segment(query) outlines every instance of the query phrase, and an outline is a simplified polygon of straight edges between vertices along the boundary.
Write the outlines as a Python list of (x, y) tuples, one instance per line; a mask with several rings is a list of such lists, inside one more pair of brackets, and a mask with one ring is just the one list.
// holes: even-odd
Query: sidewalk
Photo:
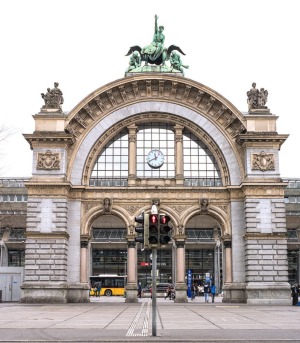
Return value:
[(138, 303), (128, 304), (123, 297), (101, 297), (91, 299), (92, 303), (72, 304), (36, 304), (0, 303), (0, 342), (142, 342), (156, 341), (161, 342), (262, 342), (300, 342), (300, 306), (261, 306), (241, 304), (226, 304), (221, 302), (222, 298), (218, 297), (215, 303), (204, 303), (203, 297), (198, 297), (193, 301), (183, 304), (178, 304), (160, 297), (157, 302), (157, 315), (156, 319), (157, 336), (152, 338), (152, 315), (151, 298), (139, 299)]

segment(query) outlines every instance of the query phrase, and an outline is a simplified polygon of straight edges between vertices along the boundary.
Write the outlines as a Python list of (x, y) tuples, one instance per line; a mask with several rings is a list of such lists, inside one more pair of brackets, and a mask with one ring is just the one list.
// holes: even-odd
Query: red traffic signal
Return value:
[(159, 218), (157, 214), (150, 214), (149, 217), (149, 245), (157, 245), (159, 242)]
[(158, 222), (158, 215), (156, 214), (151, 214), (149, 218), (150, 225), (151, 224), (157, 224)]
[(168, 244), (171, 239), (168, 233), (171, 229), (171, 226), (170, 228), (169, 223), (171, 219), (170, 217), (164, 214), (160, 214), (160, 234), (159, 236), (161, 245), (165, 245)]

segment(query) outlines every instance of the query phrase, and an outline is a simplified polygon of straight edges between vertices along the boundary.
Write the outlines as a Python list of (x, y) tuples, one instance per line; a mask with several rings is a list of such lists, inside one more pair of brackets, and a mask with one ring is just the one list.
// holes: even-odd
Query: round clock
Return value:
[(159, 168), (163, 165), (164, 161), (164, 154), (159, 150), (152, 150), (148, 153), (147, 157), (147, 161), (148, 165), (152, 168)]

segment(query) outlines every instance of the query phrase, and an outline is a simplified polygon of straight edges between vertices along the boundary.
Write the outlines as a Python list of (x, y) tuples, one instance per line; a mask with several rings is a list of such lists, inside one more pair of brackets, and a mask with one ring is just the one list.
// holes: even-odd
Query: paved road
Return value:
[(0, 303), (0, 342), (142, 342), (221, 342), (300, 342), (300, 306), (262, 306), (239, 304), (223, 304), (220, 298), (214, 303), (204, 303), (202, 296), (185, 304), (176, 304), (172, 301), (162, 299), (158, 299), (157, 328), (157, 336), (152, 338), (152, 311), (150, 299), (140, 299), (138, 304), (126, 304), (122, 297), (100, 298), (93, 298), (91, 303), (83, 304), (34, 304)]

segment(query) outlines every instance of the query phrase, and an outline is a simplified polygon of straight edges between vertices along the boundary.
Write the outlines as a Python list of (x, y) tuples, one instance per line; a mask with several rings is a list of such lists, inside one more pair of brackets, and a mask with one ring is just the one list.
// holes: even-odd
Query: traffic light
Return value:
[(159, 240), (161, 245), (165, 245), (168, 244), (171, 239), (169, 235), (169, 230), (170, 232), (171, 228), (169, 225), (169, 223), (171, 219), (170, 217), (164, 214), (160, 214), (159, 217), (159, 223), (160, 221), (159, 230)]
[(149, 214), (145, 214), (144, 211), (139, 217), (135, 217), (135, 222), (139, 224), (139, 226), (135, 227), (135, 231), (138, 233), (139, 233), (143, 234), (136, 237), (135, 236), (135, 241), (141, 243), (145, 245), (143, 246), (148, 246), (149, 228)]
[(159, 215), (157, 214), (150, 214), (149, 217), (149, 246), (156, 245), (156, 247), (159, 243)]

